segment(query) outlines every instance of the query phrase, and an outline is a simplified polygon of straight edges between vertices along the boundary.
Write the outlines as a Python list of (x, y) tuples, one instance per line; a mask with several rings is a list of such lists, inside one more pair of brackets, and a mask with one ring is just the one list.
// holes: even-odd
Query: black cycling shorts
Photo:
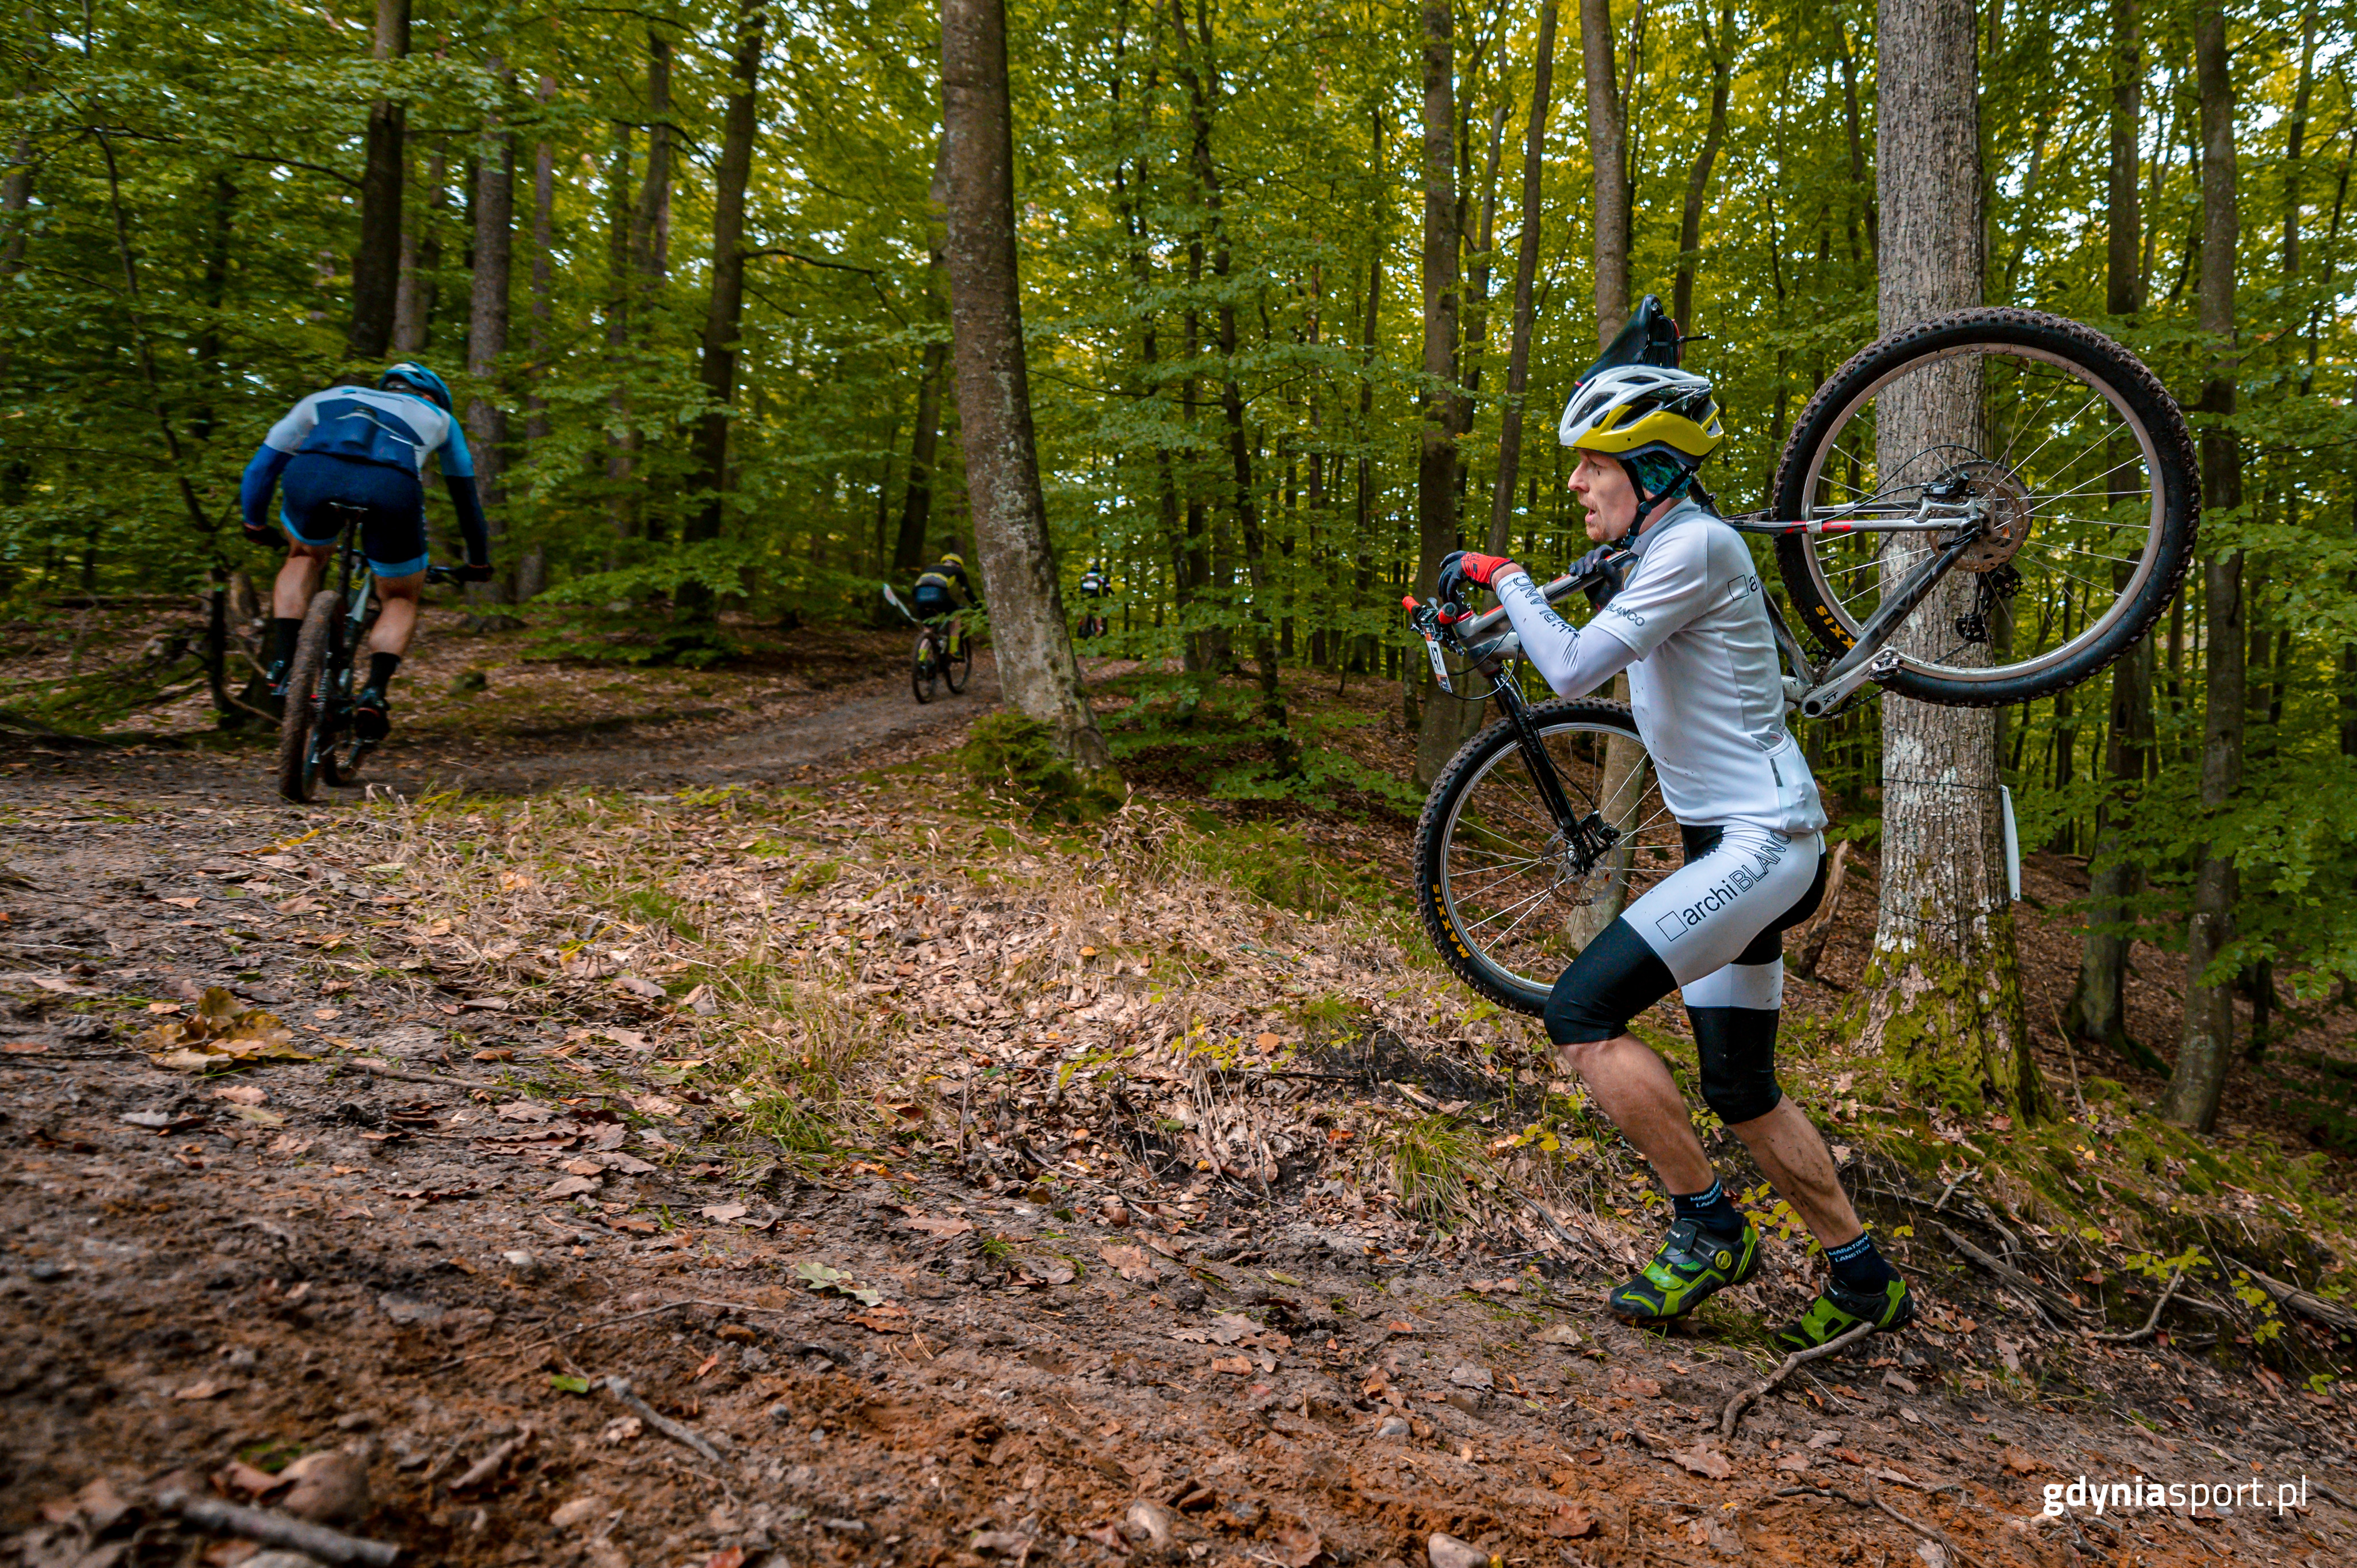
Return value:
[(296, 454), (286, 466), (281, 479), (282, 527), (297, 542), (312, 545), (333, 544), (339, 536), (344, 520), (329, 503), (340, 502), (362, 512), (362, 548), (371, 572), (380, 578), (405, 577), (426, 570), (428, 555), (422, 487), (417, 475), (380, 464), (356, 461), (324, 454)]

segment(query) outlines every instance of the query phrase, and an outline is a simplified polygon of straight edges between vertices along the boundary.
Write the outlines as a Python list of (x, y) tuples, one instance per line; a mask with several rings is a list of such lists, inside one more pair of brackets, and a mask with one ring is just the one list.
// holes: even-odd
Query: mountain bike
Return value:
[[(360, 552), (363, 510), (345, 503), (327, 502), (328, 509), (339, 519), (339, 542), (329, 574), (333, 586), (324, 584), (309, 601), (287, 677), (276, 761), (277, 788), (285, 799), (300, 804), (313, 800), (318, 784), (346, 788), (357, 784), (360, 768), (377, 745), (352, 733), (354, 661), (382, 608), (373, 576)], [(429, 565), (425, 575), (429, 584), (457, 581), (452, 569)]]
[(972, 636), (964, 631), (956, 614), (923, 618), (912, 614), (888, 585), (883, 587), (884, 597), (919, 629), (912, 655), (911, 678), (913, 694), (920, 704), (931, 701), (937, 683), (946, 683), (952, 694), (962, 693), (969, 678), (974, 658)]
[[(1839, 369), (1805, 404), (1779, 457), (1766, 510), (1727, 519), (1738, 531), (1771, 541), (1779, 576), (1823, 663), (1794, 635), (1771, 596), (1762, 595), (1783, 660), (1787, 710), (1822, 719), (1878, 689), (1934, 704), (1976, 706), (2029, 703), (2083, 684), (2134, 646), (2166, 610), (2194, 557), (2200, 492), (2194, 448), (2179, 411), (2152, 372), (2116, 341), (2061, 317), (2015, 309), (1975, 309), (1933, 318), (1872, 344)], [(1556, 976), (1625, 907), (1683, 864), (1678, 828), (1664, 806), (1629, 708), (1606, 699), (1531, 701), (1522, 691), (1519, 644), (1501, 607), (1486, 612), (1405, 601), (1442, 688), (1466, 701), (1495, 700), (1503, 716), (1468, 740), (1437, 779), (1419, 818), (1415, 854), (1418, 910), (1445, 962), (1480, 994), (1512, 1011), (1540, 1015)], [(1551, 603), (1588, 586), (1593, 573), (1544, 585)]]

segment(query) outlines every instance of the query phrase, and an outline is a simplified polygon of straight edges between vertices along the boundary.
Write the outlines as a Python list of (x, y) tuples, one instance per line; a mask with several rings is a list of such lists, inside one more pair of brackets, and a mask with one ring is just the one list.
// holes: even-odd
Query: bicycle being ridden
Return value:
[[(452, 574), (457, 581), (490, 579), (488, 528), (474, 482), (471, 460), (447, 383), (428, 367), (407, 360), (386, 369), (375, 388), (336, 386), (304, 398), (269, 431), (244, 472), (240, 492), (243, 531), (251, 542), (288, 548), (273, 591), (273, 657), (267, 677), (272, 698), (284, 701), (306, 622), (320, 601), (319, 576), (356, 521), (372, 585), (368, 678), (350, 702), (350, 721), (356, 736), (374, 746), (392, 727), (387, 689), (413, 638), (428, 565), (422, 478), (428, 459), (437, 462), (465, 542), (467, 564)], [(282, 499), (277, 527), (268, 518), (274, 489)]]
[(949, 552), (919, 575), (913, 588), (914, 612), (902, 603), (888, 585), (884, 590), (887, 600), (920, 628), (912, 654), (911, 679), (913, 694), (920, 704), (931, 700), (937, 683), (946, 683), (952, 693), (963, 693), (974, 661), (973, 638), (963, 612), (980, 606), (961, 555)]
[[(1774, 1079), (1782, 976), (1780, 933), (1814, 911), (1824, 886), (1824, 811), (1785, 715), (1833, 713), (1869, 682), (1919, 700), (1970, 706), (2024, 702), (2079, 684), (2134, 644), (2165, 608), (2192, 556), (2197, 487), (2183, 421), (2155, 377), (2116, 344), (2069, 321), (2019, 310), (1960, 311), (1876, 343), (1838, 371), (1803, 410), (1781, 460), (1769, 514), (1728, 520), (1696, 483), (1696, 469), (1725, 440), (1711, 382), (1679, 368), (1677, 329), (1651, 297), (1573, 394), (1559, 427), (1596, 550), (1544, 589), (1509, 559), (1461, 553), (1442, 563), (1433, 606), (1407, 602), (1444, 688), (1497, 700), (1504, 717), (1467, 743), (1436, 782), (1416, 834), (1418, 908), (1446, 961), (1491, 1001), (1543, 1018), (1560, 1061), (1652, 1165), (1674, 1202), (1670, 1231), (1644, 1269), (1609, 1294), (1609, 1309), (1635, 1322), (1664, 1324), (1758, 1271), (1760, 1236), (1717, 1181), (1668, 1066), (1629, 1030), (1630, 1020), (1679, 989), (1697, 1047), (1702, 1094), (1825, 1249), (1832, 1276), (1818, 1299), (1777, 1337), (1791, 1350), (1912, 1322), (1912, 1297), (1857, 1219), (1821, 1136)], [(1783, 582), (1828, 661), (1813, 664), (1766, 593), (1743, 537), (1772, 537)], [(1934, 626), (1910, 622), (1960, 572), (1972, 591)], [(2065, 609), (2028, 633), (2011, 624), (2010, 601), (2025, 593)], [(1534, 704), (1518, 684), (1525, 660), (1563, 700)], [(1598, 613), (1575, 628), (1550, 606), (1583, 591)], [(1470, 585), (1494, 591), (1500, 608), (1476, 617), (1462, 602)], [(1631, 706), (1587, 696), (1625, 671)]]

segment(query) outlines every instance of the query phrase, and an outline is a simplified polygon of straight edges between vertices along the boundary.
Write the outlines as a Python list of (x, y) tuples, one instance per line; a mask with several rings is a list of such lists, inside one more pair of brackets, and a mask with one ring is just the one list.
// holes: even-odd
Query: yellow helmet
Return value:
[(963, 568), (965, 564), (962, 555), (954, 553), (945, 553), (941, 559), (942, 564), (957, 566)]
[(1725, 436), (1710, 381), (1688, 371), (1647, 365), (1625, 365), (1597, 371), (1577, 387), (1559, 424), (1559, 441), (1566, 446), (1624, 457), (1650, 449), (1666, 448), (1691, 463), (1699, 463), (1724, 443)]

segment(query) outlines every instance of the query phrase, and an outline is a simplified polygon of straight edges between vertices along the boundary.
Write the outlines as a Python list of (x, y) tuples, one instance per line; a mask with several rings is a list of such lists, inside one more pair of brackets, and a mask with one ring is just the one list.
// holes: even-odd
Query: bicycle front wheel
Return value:
[(952, 693), (963, 693), (970, 678), (974, 659), (974, 638), (970, 631), (961, 630), (957, 636), (953, 651), (945, 654), (942, 664), (943, 675), (949, 689)]
[(929, 702), (933, 694), (939, 672), (933, 640), (931, 632), (920, 633), (915, 644), (912, 667), (912, 690), (916, 702), (921, 704)]
[(1512, 1011), (1537, 1016), (1562, 970), (1632, 901), (1683, 864), (1679, 829), (1661, 798), (1652, 768), (1628, 708), (1615, 702), (1587, 699), (1541, 703), (1529, 715), (1576, 821), (1612, 829), (1613, 843), (1583, 871), (1553, 816), (1510, 721), (1491, 725), (1463, 746), (1436, 782), (1419, 820), (1415, 853), (1419, 913), (1451, 971), (1481, 995)]
[(1800, 618), (1822, 650), (1835, 657), (1852, 648), (1884, 592), (1932, 550), (1932, 532), (1907, 530), (1924, 500), (1979, 500), (1988, 525), (1890, 647), (1901, 662), (1881, 683), (1902, 695), (1947, 705), (1990, 706), (2040, 699), (2084, 682), (2133, 646), (2165, 611), (2192, 560), (2201, 494), (2193, 446), (2179, 412), (2154, 373), (2123, 346), (2083, 325), (2043, 313), (1993, 307), (1950, 313), (1874, 343), (1841, 368), (1804, 407), (1781, 454), (1770, 499), (1773, 518), (1813, 526), (1778, 539), (1778, 566)]
[(326, 722), (332, 679), (328, 667), (333, 618), (340, 610), (339, 596), (330, 589), (315, 593), (307, 611), (286, 679), (276, 765), (276, 784), (282, 797), (296, 804), (311, 800), (318, 778), (318, 731)]

